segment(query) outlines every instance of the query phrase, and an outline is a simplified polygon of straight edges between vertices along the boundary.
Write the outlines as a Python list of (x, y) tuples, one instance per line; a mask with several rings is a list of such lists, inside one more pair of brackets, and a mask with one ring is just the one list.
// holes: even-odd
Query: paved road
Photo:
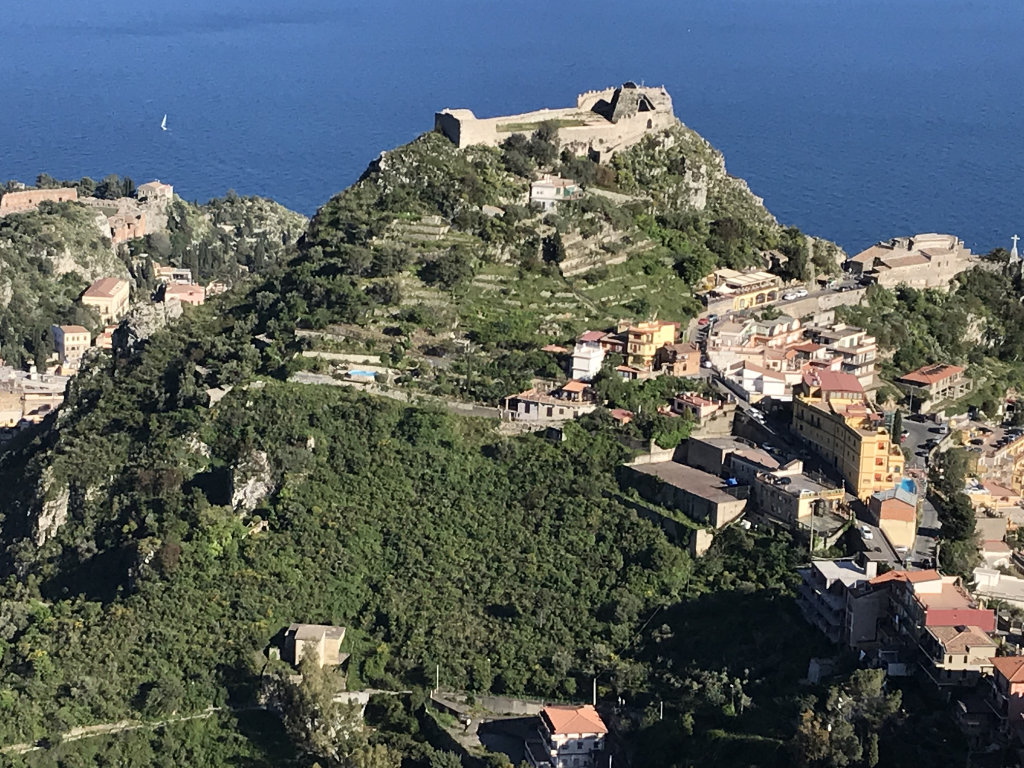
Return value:
[(911, 558), (911, 562), (921, 567), (926, 562), (936, 557), (937, 553), (936, 548), (941, 526), (936, 508), (926, 497), (922, 506), (922, 517), (919, 525), (917, 538)]

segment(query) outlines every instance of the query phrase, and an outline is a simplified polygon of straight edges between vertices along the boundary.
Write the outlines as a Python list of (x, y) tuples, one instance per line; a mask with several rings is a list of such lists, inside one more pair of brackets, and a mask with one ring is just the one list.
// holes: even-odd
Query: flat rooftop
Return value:
[(830, 582), (838, 581), (849, 587), (868, 580), (864, 569), (851, 559), (843, 560), (812, 560), (811, 567), (818, 571)]
[(737, 497), (725, 490), (730, 488), (721, 477), (672, 461), (647, 464), (631, 465), (632, 469), (639, 473), (656, 477), (668, 484), (715, 503), (725, 503), (738, 501)]

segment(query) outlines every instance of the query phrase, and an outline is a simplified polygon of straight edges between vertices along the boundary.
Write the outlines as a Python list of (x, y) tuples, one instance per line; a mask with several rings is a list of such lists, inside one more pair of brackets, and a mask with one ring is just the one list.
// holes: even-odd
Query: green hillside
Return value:
[[(357, 184), (326, 203), (293, 250), (287, 242), (257, 277), (188, 314), (129, 357), (95, 359), (75, 378), (62, 411), (0, 454), (0, 483), (10, 490), (0, 514), (0, 746), (43, 740), (51, 748), (17, 757), (26, 765), (140, 765), (161, 746), (147, 731), (60, 744), (73, 727), (139, 718), (179, 735), (175, 755), (204, 764), (452, 767), (452, 741), (421, 705), (437, 673), (445, 687), (583, 701), (595, 677), (602, 700), (627, 699), (638, 718), (622, 718), (622, 747), (647, 765), (734, 765), (791, 766), (800, 712), (824, 705), (827, 690), (800, 686), (808, 657), (829, 651), (802, 622), (791, 598), (795, 566), (803, 556), (788, 537), (733, 530), (696, 562), (642, 515), (614, 478), (628, 454), (601, 413), (566, 426), (564, 442), (501, 436), (490, 423), (328, 386), (288, 383), (304, 345), (295, 330), (326, 330), (330, 349), (384, 353), (412, 379), (431, 377), (420, 364), (428, 357), (457, 362), (456, 340), (474, 345), (463, 358), (492, 366), (447, 386), (464, 395), (508, 391), (543, 365), (529, 350), (625, 314), (685, 319), (694, 313), (693, 283), (714, 266), (756, 264), (769, 247), (788, 253), (792, 269), (810, 271), (804, 236), (780, 227), (700, 137), (682, 127), (639, 144), (607, 167), (553, 154), (543, 136), (497, 149), (458, 150), (434, 133), (380, 157)], [(371, 708), (365, 741), (342, 755), (295, 734), (252, 727), (244, 713), (282, 666), (269, 650), (293, 621), (345, 625), (349, 688), (368, 686), (412, 693)], [(525, 206), (528, 177), (539, 165), (588, 182), (588, 194), (551, 217)], [(200, 258), (201, 228), (187, 211), (169, 239), (182, 258)], [(508, 765), (496, 755), (467, 754), (464, 765)], [(175, 720), (213, 706), (222, 714), (190, 725)], [(208, 388), (234, 387), (211, 408)], [(242, 238), (256, 237), (257, 224), (234, 223)], [(872, 729), (895, 741), (886, 715)], [(574, 257), (588, 269), (565, 276)], [(225, 260), (244, 246), (223, 244)], [(629, 200), (596, 193), (598, 185)]]

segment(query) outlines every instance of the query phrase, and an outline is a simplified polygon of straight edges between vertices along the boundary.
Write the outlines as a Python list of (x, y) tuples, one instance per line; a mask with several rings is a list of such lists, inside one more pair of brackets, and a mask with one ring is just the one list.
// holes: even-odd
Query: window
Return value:
[(584, 748), (584, 741), (580, 740), (578, 740), (576, 746), (577, 750), (582, 751)]

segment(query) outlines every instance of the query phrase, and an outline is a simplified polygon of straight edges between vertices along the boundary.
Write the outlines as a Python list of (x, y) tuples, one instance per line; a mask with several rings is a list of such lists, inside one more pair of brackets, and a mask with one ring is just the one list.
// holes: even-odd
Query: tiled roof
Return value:
[(578, 341), (583, 343), (592, 342), (598, 342), (608, 334), (603, 331), (586, 331), (578, 337)]
[(608, 732), (607, 727), (593, 706), (589, 705), (583, 705), (578, 707), (568, 706), (547, 706), (542, 711), (542, 715), (547, 722), (553, 734), (582, 734), (587, 733), (604, 734)]
[(88, 330), (82, 326), (78, 325), (65, 325), (60, 327), (65, 334), (70, 333), (80, 334), (83, 333), (88, 333)]
[(890, 498), (882, 501), (879, 510), (879, 518), (881, 522), (887, 520), (891, 521), (916, 522), (916, 507), (910, 505), (904, 501), (894, 498)]
[(96, 280), (84, 293), (82, 297), (99, 298), (110, 298), (118, 291), (125, 282), (117, 278), (109, 277)]
[(877, 584), (892, 581), (906, 581), (912, 583), (917, 583), (927, 581), (937, 580), (942, 577), (937, 570), (932, 569), (917, 571), (890, 571), (874, 578), (870, 580), (870, 584)]
[(994, 647), (995, 643), (992, 638), (979, 628), (974, 626), (935, 626), (928, 629), (942, 645), (946, 653), (966, 653), (973, 648), (989, 646)]
[(992, 659), (994, 668), (1005, 678), (1012, 683), (1024, 683), (1024, 657), (1016, 656), (1011, 657), (997, 657)]
[(917, 384), (929, 385), (941, 381), (963, 372), (965, 369), (961, 367), (942, 363), (926, 365), (916, 370), (903, 375), (899, 380)]
[(810, 386), (818, 386), (824, 391), (855, 392), (864, 392), (863, 387), (857, 377), (851, 374), (826, 369), (806, 373), (803, 380)]
[(582, 393), (587, 389), (588, 385), (584, 382), (573, 379), (569, 381), (561, 387), (561, 390), (565, 392), (576, 393)]

